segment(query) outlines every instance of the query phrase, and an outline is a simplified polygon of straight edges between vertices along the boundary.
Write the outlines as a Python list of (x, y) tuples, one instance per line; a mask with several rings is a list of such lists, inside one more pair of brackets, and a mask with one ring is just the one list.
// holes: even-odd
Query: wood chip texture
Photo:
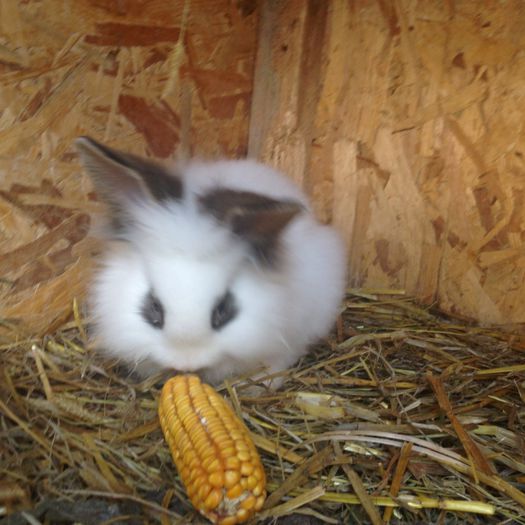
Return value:
[(0, 337), (14, 338), (14, 334), (51, 332), (70, 315), (73, 298), (82, 296), (98, 246), (87, 235), (100, 209), (91, 184), (80, 168), (72, 143), (78, 135), (89, 135), (110, 145), (168, 163), (189, 157), (238, 157), (246, 154), (257, 31), (257, 6), (254, 2), (222, 0), (140, 0), (82, 0), (71, 2), (52, 0), (1, 1), (0, 6), (0, 327)]
[(493, 2), (424, 0), (335, 0), (328, 2), (292, 0), (266, 2), (261, 16), (262, 26), (258, 53), (250, 136), (250, 153), (286, 170), (313, 195), (320, 216), (338, 225), (347, 240), (352, 282), (355, 286), (402, 288), (428, 302), (437, 302), (444, 310), (486, 323), (522, 325), (525, 321), (525, 146), (524, 115), (525, 41), (525, 5), (520, 1)]

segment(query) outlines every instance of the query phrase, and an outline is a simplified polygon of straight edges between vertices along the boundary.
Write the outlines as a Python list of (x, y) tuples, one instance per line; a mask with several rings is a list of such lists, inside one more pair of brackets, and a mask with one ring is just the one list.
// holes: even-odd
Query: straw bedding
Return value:
[[(249, 427), (267, 470), (269, 497), (260, 519), (270, 523), (525, 523), (525, 340), (519, 336), (467, 325), (419, 306), (400, 292), (350, 290), (332, 339), (318, 346), (295, 368), (286, 373), (283, 388), (253, 395), (254, 385), (239, 378), (220, 388)], [(5, 344), (0, 348), (0, 512), (0, 523), (162, 523), (202, 523), (187, 501), (159, 427), (156, 414), (159, 377), (140, 382), (116, 363), (105, 362), (88, 348), (85, 325), (75, 306), (70, 322), (51, 336)]]

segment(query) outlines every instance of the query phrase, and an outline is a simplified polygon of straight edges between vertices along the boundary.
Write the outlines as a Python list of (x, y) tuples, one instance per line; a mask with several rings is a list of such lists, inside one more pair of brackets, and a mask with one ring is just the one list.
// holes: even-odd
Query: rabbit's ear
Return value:
[(256, 255), (266, 262), (270, 262), (274, 259), (279, 237), (285, 228), (297, 214), (304, 210), (303, 204), (292, 200), (280, 200), (256, 193), (245, 191), (239, 191), (218, 188), (200, 197), (199, 202), (202, 210), (212, 215), (219, 221), (227, 226), (241, 238), (249, 243)]
[(161, 166), (145, 159), (115, 150), (103, 145), (88, 137), (80, 137), (74, 142), (86, 169), (93, 181), (100, 197), (110, 205), (113, 213), (113, 224), (119, 228), (123, 226), (125, 211), (129, 204), (140, 201), (162, 202), (168, 200), (181, 200), (183, 192), (183, 187), (180, 178), (170, 174)]

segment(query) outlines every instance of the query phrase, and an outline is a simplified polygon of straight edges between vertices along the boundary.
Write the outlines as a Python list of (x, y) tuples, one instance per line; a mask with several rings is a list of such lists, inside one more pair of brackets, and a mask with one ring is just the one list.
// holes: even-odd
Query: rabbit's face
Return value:
[(214, 257), (196, 256), (194, 252), (169, 251), (162, 247), (160, 251), (143, 252), (140, 256), (148, 289), (141, 299), (136, 320), (144, 325), (144, 331), (151, 340), (149, 351), (150, 358), (162, 366), (187, 371), (192, 371), (215, 363), (225, 351), (221, 344), (234, 324), (243, 320), (236, 285), (236, 277), (242, 269), (242, 260), (241, 255), (234, 245), (230, 251), (214, 252)]
[[(143, 363), (183, 371), (194, 371), (219, 365), (227, 358), (258, 365), (257, 356), (264, 355), (271, 349), (281, 346), (283, 341), (282, 326), (286, 324), (288, 302), (278, 274), (269, 280), (239, 241), (231, 236), (224, 236), (223, 228), (216, 227), (215, 236), (209, 228), (206, 235), (212, 250), (196, 242), (193, 248), (177, 245), (178, 236), (173, 231), (172, 240), (174, 245), (170, 250), (154, 236), (148, 237), (144, 230), (133, 232), (125, 243), (118, 243), (118, 249), (110, 251), (92, 289), (92, 301), (97, 334), (101, 345), (120, 349), (116, 353), (142, 368)], [(194, 233), (198, 222), (194, 219), (190, 227)], [(201, 222), (212, 222), (203, 216)]]
[(183, 180), (169, 175), (141, 159), (121, 154), (83, 138), (78, 146), (100, 194), (108, 202), (112, 211), (112, 234), (116, 247), (108, 253), (92, 289), (92, 301), (96, 334), (100, 344), (116, 354), (137, 365), (146, 362), (161, 368), (191, 371), (219, 366), (227, 358), (257, 365), (259, 357), (286, 346), (286, 338), (282, 332), (286, 323), (288, 300), (283, 282), (290, 278), (278, 261), (280, 235), (293, 218), (302, 211), (302, 204), (288, 200), (278, 200), (250, 192), (212, 187), (200, 194), (193, 194), (185, 188)]

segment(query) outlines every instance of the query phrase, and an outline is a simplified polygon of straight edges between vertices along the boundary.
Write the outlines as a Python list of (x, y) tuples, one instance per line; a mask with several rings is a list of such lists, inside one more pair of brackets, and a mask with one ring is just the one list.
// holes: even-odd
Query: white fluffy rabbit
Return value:
[(250, 160), (193, 162), (172, 173), (149, 161), (111, 149), (83, 136), (75, 144), (101, 198), (108, 203), (111, 211), (110, 242), (105, 257), (92, 286), (90, 303), (94, 322), (93, 335), (103, 351), (124, 360), (140, 373), (147, 374), (165, 369), (199, 373), (208, 381), (216, 383), (229, 376), (265, 367), (269, 373), (282, 370), (293, 365), (312, 343), (327, 334), (335, 320), (345, 286), (345, 248), (335, 229), (316, 222), (306, 197), (292, 181), (268, 167)]

